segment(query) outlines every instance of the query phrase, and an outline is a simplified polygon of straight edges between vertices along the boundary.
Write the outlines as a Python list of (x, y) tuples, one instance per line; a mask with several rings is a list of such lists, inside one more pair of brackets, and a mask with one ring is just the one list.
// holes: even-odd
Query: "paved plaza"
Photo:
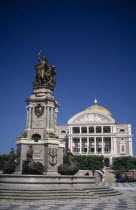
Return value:
[(122, 195), (118, 196), (107, 197), (98, 199), (94, 199), (86, 200), (88, 199), (64, 200), (54, 200), (56, 199), (49, 201), (50, 200), (44, 201), (11, 201), (1, 200), (0, 203), (0, 210), (48, 210), (54, 209), (57, 210), (57, 209), (64, 210), (77, 210), (81, 209), (102, 210), (106, 210), (117, 209), (121, 210), (130, 209), (136, 209), (136, 183), (98, 183), (97, 186), (110, 187), (122, 192)]

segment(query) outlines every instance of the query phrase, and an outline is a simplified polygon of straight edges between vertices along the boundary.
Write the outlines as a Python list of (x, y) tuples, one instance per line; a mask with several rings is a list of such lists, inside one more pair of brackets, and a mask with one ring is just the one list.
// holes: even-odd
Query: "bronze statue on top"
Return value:
[(38, 54), (38, 59), (39, 63), (35, 65), (36, 73), (36, 81), (33, 82), (35, 88), (36, 87), (43, 86), (48, 87), (52, 89), (56, 86), (56, 82), (54, 77), (56, 76), (55, 66), (53, 65), (48, 64), (48, 62), (45, 56), (42, 56), (42, 58), (40, 58), (41, 53), (45, 50), (42, 49)]

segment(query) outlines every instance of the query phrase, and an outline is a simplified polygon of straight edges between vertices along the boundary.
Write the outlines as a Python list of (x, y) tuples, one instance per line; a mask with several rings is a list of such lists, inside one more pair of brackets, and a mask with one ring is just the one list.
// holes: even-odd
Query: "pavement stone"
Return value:
[(85, 199), (75, 200), (62, 200), (42, 201), (18, 201), (0, 200), (0, 210), (50, 210), (54, 210), (52, 209), (59, 210), (81, 210), (79, 209), (86, 210), (126, 210), (130, 209), (135, 210), (136, 208), (136, 183), (104, 183), (103, 182), (95, 184), (99, 187), (108, 187), (116, 189), (122, 192), (122, 195), (102, 198), (94, 200), (90, 199), (90, 200)]

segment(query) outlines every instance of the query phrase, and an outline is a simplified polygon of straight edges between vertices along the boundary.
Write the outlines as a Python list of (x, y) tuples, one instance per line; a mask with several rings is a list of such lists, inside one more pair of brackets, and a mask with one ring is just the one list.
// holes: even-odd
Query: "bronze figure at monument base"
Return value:
[(16, 166), (16, 161), (15, 157), (14, 148), (11, 148), (9, 159), (5, 164), (3, 171), (4, 174), (11, 174), (15, 172)]
[(33, 155), (33, 148), (31, 144), (29, 147), (29, 149), (26, 156), (27, 157), (25, 161), (23, 161), (22, 168), (22, 174), (43, 174), (44, 168), (42, 164), (43, 163), (38, 162), (34, 162), (33, 157), (32, 159)]
[(69, 148), (67, 152), (68, 164), (64, 164), (59, 166), (58, 169), (58, 173), (62, 175), (75, 175), (79, 170), (79, 164), (75, 162), (74, 161), (74, 156), (72, 152), (71, 152)]

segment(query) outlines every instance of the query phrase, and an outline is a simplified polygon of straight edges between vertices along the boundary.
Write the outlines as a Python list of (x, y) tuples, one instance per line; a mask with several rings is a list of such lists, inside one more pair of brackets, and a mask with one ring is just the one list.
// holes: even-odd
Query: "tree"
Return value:
[[(79, 165), (80, 170), (91, 170), (93, 171), (98, 170), (102, 170), (104, 166), (104, 158), (103, 156), (93, 155), (74, 155), (74, 161), (78, 163)], [(64, 164), (67, 164), (67, 157), (64, 153)]]
[(136, 169), (136, 158), (135, 158), (131, 156), (124, 156), (122, 157), (114, 157), (113, 160), (112, 165), (112, 169), (118, 171), (127, 171)]

